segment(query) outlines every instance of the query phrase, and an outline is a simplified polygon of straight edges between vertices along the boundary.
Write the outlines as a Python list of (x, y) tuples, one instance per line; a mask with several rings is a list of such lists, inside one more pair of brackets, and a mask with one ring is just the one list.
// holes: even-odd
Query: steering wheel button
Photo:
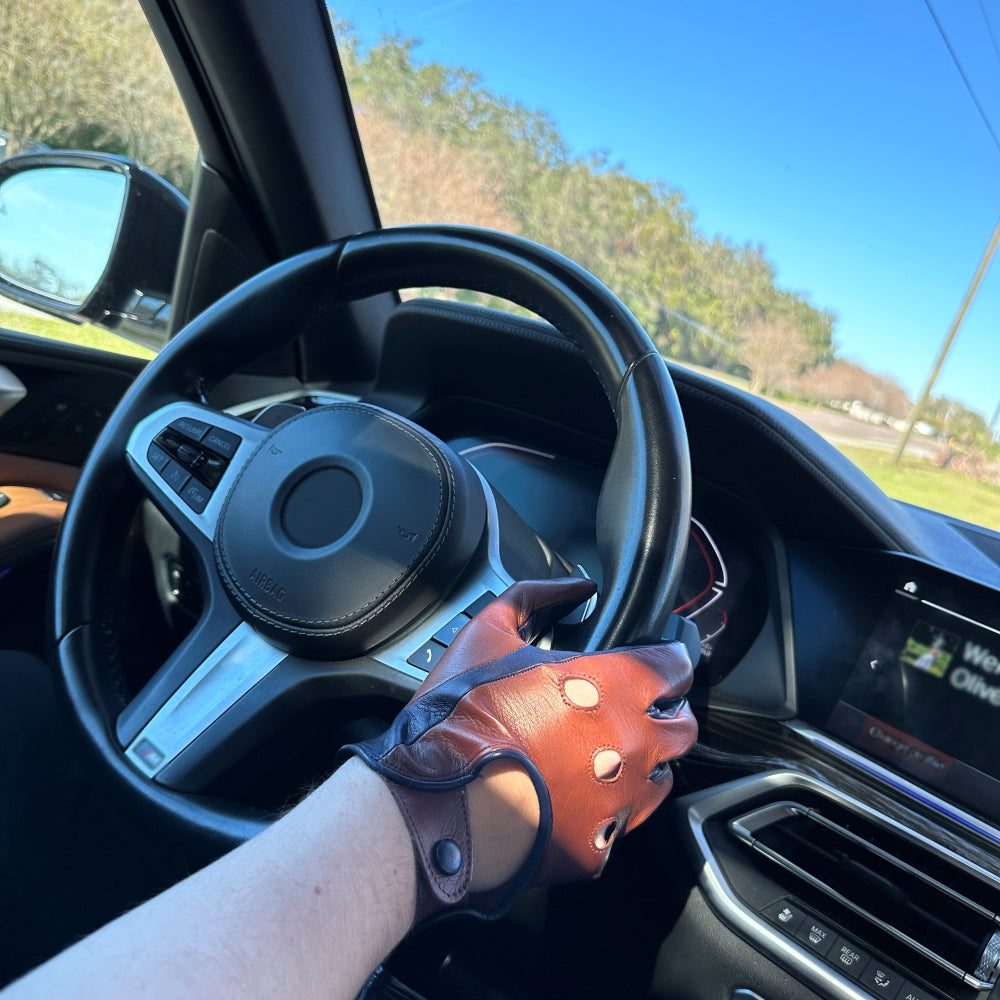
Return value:
[(218, 456), (206, 451), (201, 453), (202, 460), (193, 471), (203, 483), (211, 489), (216, 487), (227, 467), (227, 462)]
[(178, 447), (176, 458), (186, 467), (191, 469), (196, 465), (204, 453), (194, 445), (185, 442)]
[(408, 663), (414, 666), (428, 671), (432, 669), (439, 660), (446, 650), (446, 646), (432, 639), (427, 643), (412, 654), (408, 659)]
[(488, 591), (465, 609), (465, 612), (470, 618), (475, 616), (480, 611), (496, 599), (496, 594)]
[(436, 641), (446, 646), (450, 644), (460, 630), (470, 619), (469, 615), (460, 612), (442, 628), (435, 633), (433, 637)]
[(200, 441), (210, 429), (209, 424), (187, 417), (175, 420), (170, 424), (170, 428), (195, 441)]
[(147, 450), (147, 459), (155, 471), (161, 472), (170, 461), (170, 456), (159, 444), (155, 443), (150, 444)]
[(202, 513), (212, 496), (211, 490), (192, 476), (179, 494), (185, 503), (196, 513)]
[(202, 442), (206, 447), (210, 448), (219, 455), (230, 460), (235, 454), (242, 440), (238, 435), (215, 427), (210, 427)]
[(180, 494), (190, 478), (190, 474), (177, 461), (169, 460), (166, 466), (160, 471), (160, 475), (166, 482), (176, 493)]

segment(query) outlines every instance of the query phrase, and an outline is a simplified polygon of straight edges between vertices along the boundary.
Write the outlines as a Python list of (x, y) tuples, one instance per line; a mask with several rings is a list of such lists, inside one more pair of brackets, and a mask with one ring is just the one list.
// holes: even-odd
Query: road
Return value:
[[(900, 433), (885, 425), (875, 425), (854, 419), (843, 412), (832, 410), (818, 404), (813, 406), (769, 400), (801, 420), (834, 445), (865, 448), (892, 453), (899, 443)], [(906, 454), (934, 461), (938, 459), (941, 443), (913, 432), (907, 444)], [(682, 365), (700, 374), (724, 383), (747, 392), (747, 384), (745, 380), (693, 365)]]
[[(873, 449), (891, 453), (897, 448), (901, 434), (887, 426), (870, 424), (854, 419), (846, 414), (822, 407), (811, 407), (799, 404), (779, 403), (781, 407), (799, 418), (833, 444)], [(913, 433), (907, 443), (906, 454), (934, 461), (939, 455), (941, 442)]]

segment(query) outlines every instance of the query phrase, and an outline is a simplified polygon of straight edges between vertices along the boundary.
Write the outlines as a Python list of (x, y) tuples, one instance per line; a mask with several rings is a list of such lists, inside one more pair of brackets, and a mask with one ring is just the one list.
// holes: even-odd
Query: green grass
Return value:
[[(923, 507), (935, 510), (996, 530), (1000, 530), (1000, 487), (975, 480), (960, 471), (938, 468), (929, 462), (908, 456), (898, 464), (893, 464), (889, 453), (876, 449), (832, 444), (856, 464), (890, 496)], [(684, 365), (706, 375), (742, 389), (749, 389), (747, 380), (691, 365)]]
[(156, 356), (152, 351), (104, 329), (88, 324), (78, 325), (59, 319), (0, 309), (0, 327), (97, 350), (121, 354), (148, 360)]
[(905, 458), (897, 465), (891, 463), (891, 456), (878, 450), (846, 446), (837, 447), (866, 473), (890, 496), (920, 506), (940, 511), (989, 528), (1000, 530), (1000, 487), (974, 480), (963, 473), (947, 469), (941, 469), (919, 459)]

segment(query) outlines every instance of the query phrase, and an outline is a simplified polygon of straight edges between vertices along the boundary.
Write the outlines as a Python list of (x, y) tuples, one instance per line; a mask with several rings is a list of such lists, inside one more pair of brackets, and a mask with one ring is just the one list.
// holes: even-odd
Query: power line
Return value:
[(924, 1), (934, 21), (938, 31), (963, 81), (968, 93), (979, 113), (996, 147), (1000, 152), (1000, 140), (975, 92), (975, 91), (939, 18), (931, 0)]
[(981, 13), (991, 40), (994, 51), (1000, 62), (1000, 49), (989, 17), (987, 13), (982, 0), (978, 0)]

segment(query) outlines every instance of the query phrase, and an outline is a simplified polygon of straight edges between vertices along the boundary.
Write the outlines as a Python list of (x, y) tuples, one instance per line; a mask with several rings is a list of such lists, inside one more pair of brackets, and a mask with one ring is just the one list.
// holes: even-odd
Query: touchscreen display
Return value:
[(827, 722), (826, 729), (905, 773), (996, 819), (1000, 809), (1000, 628), (948, 604), (923, 595), (917, 581), (908, 581), (895, 590), (854, 668)]

